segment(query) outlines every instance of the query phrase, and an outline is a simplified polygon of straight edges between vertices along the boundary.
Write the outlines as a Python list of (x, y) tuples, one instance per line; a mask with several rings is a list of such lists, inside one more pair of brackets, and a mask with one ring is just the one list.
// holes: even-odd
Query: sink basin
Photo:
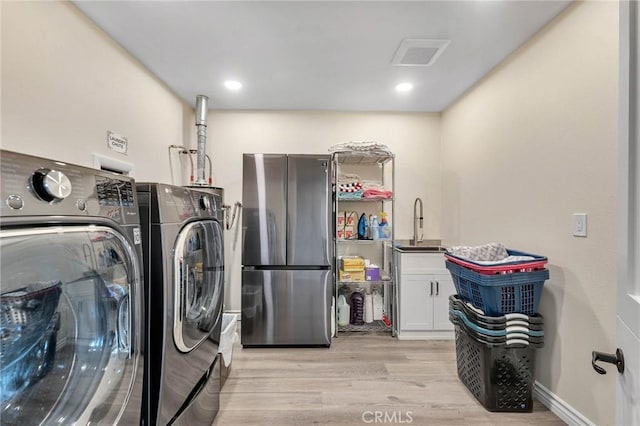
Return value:
[(440, 245), (440, 240), (424, 240), (417, 243), (419, 244), (412, 244), (412, 240), (397, 240), (395, 247), (398, 251), (417, 252), (433, 252), (438, 253), (446, 251), (446, 247)]
[(436, 246), (416, 245), (399, 245), (395, 248), (400, 251), (423, 252), (434, 252), (438, 253), (446, 251), (446, 248), (441, 246)]

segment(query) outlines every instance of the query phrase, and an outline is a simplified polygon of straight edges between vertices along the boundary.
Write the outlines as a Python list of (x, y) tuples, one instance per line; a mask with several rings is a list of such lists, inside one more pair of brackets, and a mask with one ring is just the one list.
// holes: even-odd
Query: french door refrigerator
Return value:
[(331, 342), (332, 260), (333, 256), (331, 208), (330, 155), (243, 154), (243, 223), (241, 341), (243, 346), (279, 346), (314, 345), (329, 346)]

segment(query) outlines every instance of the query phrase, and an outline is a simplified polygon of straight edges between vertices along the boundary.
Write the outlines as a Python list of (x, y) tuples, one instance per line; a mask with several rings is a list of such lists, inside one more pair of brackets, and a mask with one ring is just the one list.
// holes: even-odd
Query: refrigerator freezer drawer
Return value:
[(330, 314), (332, 286), (330, 270), (244, 270), (242, 274), (242, 303), (241, 342), (243, 346), (300, 345), (331, 345), (331, 318)]

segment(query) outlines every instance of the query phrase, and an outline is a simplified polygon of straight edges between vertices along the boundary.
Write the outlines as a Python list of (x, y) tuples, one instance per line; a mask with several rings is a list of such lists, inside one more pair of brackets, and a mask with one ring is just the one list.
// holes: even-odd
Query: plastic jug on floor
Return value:
[(365, 323), (372, 323), (374, 319), (373, 316), (373, 299), (372, 294), (371, 294), (367, 292), (364, 296), (364, 319)]
[(373, 297), (373, 320), (383, 320), (383, 297), (381, 293), (380, 293), (378, 289), (374, 289), (372, 299)]
[(338, 299), (338, 318), (337, 320), (338, 326), (345, 326), (349, 324), (350, 318), (350, 305), (347, 303), (345, 295), (341, 294)]

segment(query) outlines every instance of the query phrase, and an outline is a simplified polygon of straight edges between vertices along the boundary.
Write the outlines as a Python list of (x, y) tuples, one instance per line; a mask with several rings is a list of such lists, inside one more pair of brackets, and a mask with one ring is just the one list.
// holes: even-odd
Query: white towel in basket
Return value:
[(454, 255), (478, 262), (481, 261), (487, 261), (492, 262), (501, 261), (508, 257), (509, 255), (504, 245), (496, 242), (486, 244), (477, 246), (456, 246), (451, 248), (450, 252)]

